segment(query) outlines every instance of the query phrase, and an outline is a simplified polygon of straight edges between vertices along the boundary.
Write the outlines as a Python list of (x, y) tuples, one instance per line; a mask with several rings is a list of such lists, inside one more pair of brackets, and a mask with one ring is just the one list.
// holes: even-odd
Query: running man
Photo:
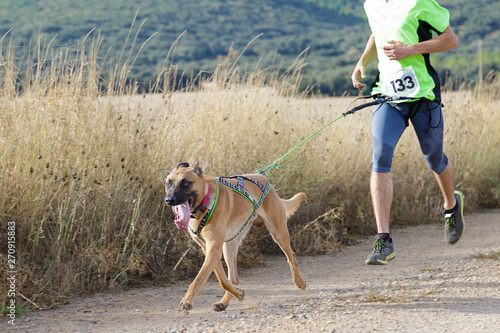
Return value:
[(411, 121), (427, 164), (433, 172), (444, 198), (445, 238), (449, 244), (457, 244), (464, 234), (464, 222), (463, 215), (464, 197), (462, 193), (455, 190), (453, 167), (443, 151), (443, 120), (439, 77), (430, 63), (430, 53), (443, 52), (457, 47), (457, 38), (450, 25), (450, 13), (433, 0), (366, 0), (364, 6), (372, 33), (354, 70), (351, 79), (355, 88), (362, 88), (366, 85), (359, 81), (365, 78), (365, 67), (377, 57), (379, 74), (372, 85), (372, 94), (403, 98), (397, 102), (386, 102), (374, 107), (372, 129), (373, 156), (370, 189), (378, 232), (371, 252), (366, 259), (366, 264), (386, 264), (388, 260), (395, 259), (394, 244), (389, 232), (389, 222), (390, 210), (393, 198), (393, 185), (391, 171), (394, 149), (403, 132)]

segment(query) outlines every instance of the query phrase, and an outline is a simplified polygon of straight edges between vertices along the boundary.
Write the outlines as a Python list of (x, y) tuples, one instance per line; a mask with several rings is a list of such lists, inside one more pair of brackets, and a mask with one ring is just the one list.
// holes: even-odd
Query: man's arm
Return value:
[(362, 88), (366, 85), (359, 80), (366, 77), (365, 70), (366, 66), (377, 57), (377, 50), (375, 45), (374, 36), (370, 35), (366, 45), (364, 51), (355, 67), (351, 77), (352, 83), (355, 88)]
[(429, 40), (412, 45), (407, 45), (398, 41), (390, 41), (382, 47), (383, 52), (392, 60), (399, 60), (418, 54), (434, 53), (441, 52), (456, 48), (458, 44), (457, 37), (450, 25), (443, 32), (443, 33)]

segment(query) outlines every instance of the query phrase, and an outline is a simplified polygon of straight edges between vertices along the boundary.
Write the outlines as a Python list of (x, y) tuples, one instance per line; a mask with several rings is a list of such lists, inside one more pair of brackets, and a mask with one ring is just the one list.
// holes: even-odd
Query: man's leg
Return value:
[(371, 171), (370, 188), (372, 201), (378, 232), (379, 233), (389, 233), (389, 218), (391, 206), (393, 198), (393, 185), (391, 173), (382, 173)]
[(465, 229), (465, 224), (463, 215), (464, 197), (460, 191), (455, 191), (453, 168), (450, 162), (448, 160), (448, 164), (445, 170), (440, 174), (434, 174), (444, 198), (444, 212), (443, 212), (445, 219), (445, 240), (452, 245), (458, 243), (463, 236)]
[(389, 233), (389, 219), (393, 196), (393, 186), (391, 170), (393, 153), (398, 141), (407, 126), (404, 118), (397, 109), (389, 104), (385, 103), (374, 109), (372, 128), (373, 158), (372, 165), (372, 171), (370, 181), (370, 189), (378, 233), (375, 238), (375, 241), (371, 252), (366, 259), (365, 263), (369, 265), (375, 265), (386, 264), (388, 260), (395, 258), (393, 242)]
[(445, 235), (445, 240), (452, 245), (458, 243), (464, 234), (465, 224), (463, 216), (464, 198), (463, 194), (455, 189), (453, 168), (443, 151), (443, 144), (444, 122), (440, 103), (432, 102), (427, 102), (422, 104), (422, 108), (412, 119), (413, 125), (420, 143), (421, 148), (429, 168), (434, 171), (434, 174), (444, 199)]
[(371, 252), (366, 259), (365, 263), (368, 265), (380, 265), (387, 264), (387, 261), (395, 258), (395, 254), (393, 242), (389, 234), (389, 218), (393, 195), (393, 185), (391, 173), (383, 173), (372, 171), (370, 182), (370, 188), (372, 199), (372, 201), (378, 232)]
[(448, 160), (448, 164), (444, 171), (440, 174), (433, 173), (436, 179), (444, 198), (444, 210), (451, 210), (455, 207), (456, 203), (455, 195), (454, 174), (452, 165)]

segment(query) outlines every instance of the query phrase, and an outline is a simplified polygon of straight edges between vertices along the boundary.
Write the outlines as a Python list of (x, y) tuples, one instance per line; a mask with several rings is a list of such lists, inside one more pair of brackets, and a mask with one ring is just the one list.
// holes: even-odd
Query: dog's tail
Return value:
[(286, 199), (281, 199), (282, 202), (286, 212), (287, 217), (289, 217), (293, 215), (297, 210), (303, 201), (307, 203), (307, 198), (305, 193), (301, 192), (294, 195), (291, 199), (285, 200)]

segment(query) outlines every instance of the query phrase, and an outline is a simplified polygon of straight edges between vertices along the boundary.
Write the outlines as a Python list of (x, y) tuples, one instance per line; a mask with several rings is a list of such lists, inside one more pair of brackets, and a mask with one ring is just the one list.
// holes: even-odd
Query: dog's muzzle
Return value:
[(179, 198), (178, 196), (173, 196), (167, 195), (165, 198), (165, 203), (170, 206), (176, 206), (182, 204), (187, 201), (188, 202), (190, 206), (192, 206), (194, 199), (191, 197), (186, 198), (186, 197)]
[(174, 206), (178, 204), (176, 199), (174, 197), (166, 196), (165, 199), (165, 203), (170, 206)]

